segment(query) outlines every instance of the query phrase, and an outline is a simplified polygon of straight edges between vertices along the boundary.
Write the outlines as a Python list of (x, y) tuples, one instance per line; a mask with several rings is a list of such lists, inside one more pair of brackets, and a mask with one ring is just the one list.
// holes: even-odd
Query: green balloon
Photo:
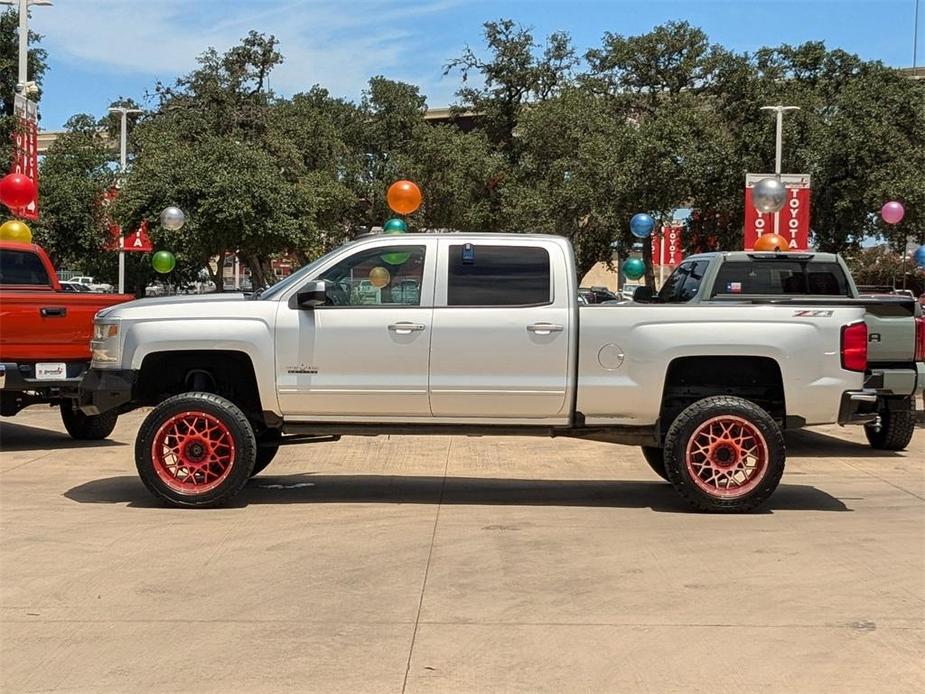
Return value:
[(645, 266), (643, 260), (639, 258), (630, 258), (623, 263), (622, 268), (623, 273), (627, 279), (636, 280), (642, 277), (645, 272)]
[(155, 271), (161, 274), (165, 274), (171, 272), (174, 268), (176, 264), (175, 256), (170, 251), (157, 251), (152, 258), (152, 265)]
[(395, 266), (404, 264), (410, 257), (410, 253), (404, 252), (398, 252), (394, 253), (389, 253), (381, 256), (382, 260), (387, 263)]
[(383, 224), (384, 233), (389, 234), (398, 234), (407, 232), (407, 224), (403, 219), (397, 218), (390, 218)]

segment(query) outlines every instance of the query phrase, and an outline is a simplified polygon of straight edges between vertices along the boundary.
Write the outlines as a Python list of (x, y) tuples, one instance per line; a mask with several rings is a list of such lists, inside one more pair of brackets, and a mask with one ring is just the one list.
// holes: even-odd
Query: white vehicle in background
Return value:
[(78, 277), (73, 277), (68, 280), (70, 282), (82, 285), (86, 287), (93, 292), (112, 293), (114, 288), (112, 284), (96, 282), (94, 278), (90, 276), (76, 276)]
[(567, 437), (641, 446), (648, 464), (697, 509), (722, 512), (749, 511), (767, 500), (782, 479), (785, 457), (783, 430), (807, 425), (875, 420), (876, 391), (863, 389), (868, 341), (863, 306), (827, 306), (822, 310), (808, 309), (797, 299), (784, 305), (649, 306), (632, 303), (580, 305), (573, 249), (563, 237), (525, 234), (451, 234), (369, 236), (334, 250), (258, 295), (233, 294), (145, 299), (102, 310), (96, 315), (92, 367), (80, 385), (80, 409), (88, 415), (153, 406), (138, 432), (134, 456), (141, 479), (153, 494), (172, 505), (196, 507), (226, 503), (271, 462), (280, 445), (350, 435), (444, 434)]

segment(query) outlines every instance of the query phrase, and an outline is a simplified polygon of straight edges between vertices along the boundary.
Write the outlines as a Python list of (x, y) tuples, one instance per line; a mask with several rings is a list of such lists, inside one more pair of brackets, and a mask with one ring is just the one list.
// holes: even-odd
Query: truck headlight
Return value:
[(98, 368), (112, 368), (120, 365), (121, 358), (121, 346), (119, 330), (119, 325), (115, 323), (95, 322), (93, 328), (93, 338), (91, 342), (92, 361), (90, 366)]

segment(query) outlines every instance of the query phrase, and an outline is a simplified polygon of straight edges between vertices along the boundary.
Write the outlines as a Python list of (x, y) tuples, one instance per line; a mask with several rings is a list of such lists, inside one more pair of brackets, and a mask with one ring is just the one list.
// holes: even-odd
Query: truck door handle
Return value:
[(40, 310), (40, 314), (44, 317), (65, 317), (67, 314), (67, 307), (41, 307)]
[(418, 331), (422, 331), (426, 328), (423, 324), (419, 324), (408, 322), (398, 322), (388, 326), (389, 331), (395, 332), (396, 334), (405, 335)]
[(556, 332), (561, 332), (564, 330), (564, 326), (558, 324), (544, 323), (535, 323), (527, 326), (527, 331), (539, 335), (547, 335)]

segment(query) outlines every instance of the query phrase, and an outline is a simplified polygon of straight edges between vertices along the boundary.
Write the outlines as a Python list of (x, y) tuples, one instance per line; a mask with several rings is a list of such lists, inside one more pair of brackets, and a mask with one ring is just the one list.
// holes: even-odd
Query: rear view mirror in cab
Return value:
[(318, 306), (324, 305), (328, 303), (326, 282), (322, 280), (318, 280), (306, 284), (303, 288), (296, 296), (296, 307), (300, 309), (310, 310)]
[(633, 301), (639, 303), (652, 303), (654, 295), (652, 288), (648, 286), (642, 285), (635, 289), (633, 296)]

